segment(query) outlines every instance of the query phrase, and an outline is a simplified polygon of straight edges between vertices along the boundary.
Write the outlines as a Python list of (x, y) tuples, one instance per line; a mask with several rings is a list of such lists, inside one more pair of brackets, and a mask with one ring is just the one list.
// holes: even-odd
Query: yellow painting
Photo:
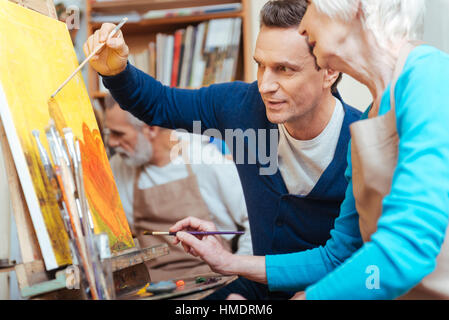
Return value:
[(117, 252), (134, 246), (131, 232), (118, 193), (92, 107), (81, 73), (77, 74), (57, 95), (54, 104), (47, 104), (50, 96), (78, 65), (77, 59), (66, 24), (5, 0), (0, 0), (0, 112), (27, 203), (45, 262), (47, 269), (53, 269), (71, 263), (71, 259), (67, 236), (54, 193), (45, 173), (32, 132), (37, 129), (41, 134), (41, 141), (48, 152), (48, 144), (45, 138), (45, 130), (51, 118), (55, 121), (57, 127), (70, 127), (80, 143), (85, 188), (90, 210), (92, 214), (96, 233), (104, 232), (108, 234), (112, 251)]

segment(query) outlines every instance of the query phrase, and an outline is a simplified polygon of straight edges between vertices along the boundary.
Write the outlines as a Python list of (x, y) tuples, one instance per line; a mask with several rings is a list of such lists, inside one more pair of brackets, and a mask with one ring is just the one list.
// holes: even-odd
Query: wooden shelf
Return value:
[[(128, 22), (121, 28), (124, 33), (127, 31), (139, 30), (146, 27), (166, 25), (180, 24), (184, 24), (200, 22), (207, 20), (217, 19), (224, 18), (232, 18), (243, 17), (243, 13), (240, 11), (236, 12), (215, 13), (211, 14), (200, 14), (188, 16), (178, 16), (162, 18), (146, 19), (139, 22)], [(102, 23), (95, 22), (91, 22), (92, 30), (96, 30), (101, 27)]]
[[(151, 41), (155, 41), (157, 33), (173, 34), (178, 29), (185, 28), (190, 25), (197, 25), (205, 21), (223, 18), (242, 18), (242, 39), (240, 45), (239, 65), (236, 80), (246, 81), (250, 81), (251, 77), (251, 66), (252, 62), (251, 41), (250, 0), (132, 0), (100, 1), (88, 0), (86, 8), (87, 24), (88, 37), (101, 27), (102, 23), (92, 21), (91, 16), (96, 13), (104, 14), (118, 15), (133, 11), (144, 14), (150, 10), (157, 10), (194, 7), (213, 5), (236, 3), (241, 3), (242, 10), (238, 11), (210, 13), (149, 19), (142, 20), (138, 22), (129, 22), (123, 26), (122, 31), (131, 53), (139, 52)], [(99, 91), (99, 78), (97, 73), (89, 66), (88, 77), (88, 87), (91, 98), (96, 99), (101, 99), (105, 97), (107, 93)]]
[(130, 8), (134, 9), (141, 10), (145, 9), (146, 11), (151, 10), (169, 9), (178, 8), (186, 8), (190, 7), (211, 5), (218, 4), (237, 3), (241, 1), (235, 0), (168, 0), (128, 0), (106, 1), (99, 1), (99, 2), (90, 0), (91, 8), (96, 11), (101, 10), (120, 9), (129, 10)]

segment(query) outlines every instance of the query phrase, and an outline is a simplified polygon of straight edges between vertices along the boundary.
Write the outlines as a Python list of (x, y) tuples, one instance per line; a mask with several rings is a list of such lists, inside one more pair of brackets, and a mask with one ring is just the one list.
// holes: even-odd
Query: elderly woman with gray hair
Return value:
[[(216, 246), (212, 240), (177, 235), (185, 246), (187, 242), (203, 259), (210, 258), (216, 269), (231, 274), (240, 274), (252, 280), (268, 284), (269, 291), (291, 291), (306, 290), (296, 293), (294, 299), (426, 299), (449, 298), (449, 241), (445, 240), (449, 217), (449, 84), (449, 56), (427, 45), (418, 45), (412, 42), (419, 34), (425, 10), (424, 0), (311, 0), (298, 32), (307, 38), (311, 50), (321, 68), (336, 70), (350, 75), (367, 86), (372, 94), (374, 100), (360, 120), (351, 125), (351, 143), (348, 151), (346, 176), (348, 180), (348, 189), (329, 239), (324, 246), (301, 252), (246, 258), (247, 267), (245, 271), (221, 259), (215, 259)], [(229, 298), (242, 299), (235, 295)]]
[(419, 45), (411, 41), (419, 34), (425, 10), (425, 0), (311, 0), (300, 28), (300, 34), (307, 37), (309, 45), (320, 67), (333, 69), (350, 75), (368, 87), (373, 97), (373, 102), (360, 120), (351, 125), (351, 144), (349, 150), (347, 176), (349, 183), (345, 199), (330, 238), (324, 247), (286, 256), (267, 256), (267, 278), (271, 289), (306, 289), (305, 296), (309, 299), (392, 299), (396, 298), (425, 299), (449, 298), (449, 241), (445, 240), (449, 214), (449, 85), (447, 78), (449, 71), (449, 56), (428, 45)]

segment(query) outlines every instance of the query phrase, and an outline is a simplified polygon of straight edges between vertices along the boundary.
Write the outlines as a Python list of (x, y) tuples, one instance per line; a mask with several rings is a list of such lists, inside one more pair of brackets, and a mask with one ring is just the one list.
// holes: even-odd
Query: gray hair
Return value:
[(359, 3), (363, 13), (362, 22), (367, 30), (372, 31), (379, 44), (384, 47), (388, 46), (396, 41), (421, 39), (423, 29), (425, 10), (425, 0), (312, 0), (315, 5), (320, 12), (332, 18), (339, 18), (345, 21), (349, 21), (350, 17), (358, 10)]
[[(140, 130), (145, 124), (145, 123), (137, 118), (129, 112), (127, 112), (128, 117), (128, 121), (135, 129)], [(106, 110), (111, 109), (117, 104), (118, 106), (118, 104), (110, 94), (107, 94), (104, 99), (104, 103)]]

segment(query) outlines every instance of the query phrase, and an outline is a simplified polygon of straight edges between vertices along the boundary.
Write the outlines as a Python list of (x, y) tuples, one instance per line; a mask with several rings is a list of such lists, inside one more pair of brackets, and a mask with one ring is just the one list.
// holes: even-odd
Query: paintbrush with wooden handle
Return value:
[[(79, 66), (58, 88), (51, 96), (51, 98), (54, 98), (59, 91), (81, 70), (87, 62), (99, 52), (105, 46), (107, 41), (106, 41), (93, 50), (92, 52)], [(127, 16), (121, 20), (121, 21), (111, 32), (109, 35), (107, 40), (108, 40), (113, 37), (128, 20)]]
[(87, 246), (85, 237), (84, 237), (75, 197), (75, 184), (72, 171), (64, 158), (63, 153), (64, 146), (57, 135), (56, 129), (52, 121), (47, 130), (52, 138), (54, 144), (50, 146), (53, 148), (52, 153), (55, 157), (55, 173), (59, 184), (63, 199), (67, 209), (75, 239), (74, 238), (80, 257), (80, 264), (83, 266), (92, 297), (95, 301), (99, 299), (94, 273), (90, 257), (87, 252)]

